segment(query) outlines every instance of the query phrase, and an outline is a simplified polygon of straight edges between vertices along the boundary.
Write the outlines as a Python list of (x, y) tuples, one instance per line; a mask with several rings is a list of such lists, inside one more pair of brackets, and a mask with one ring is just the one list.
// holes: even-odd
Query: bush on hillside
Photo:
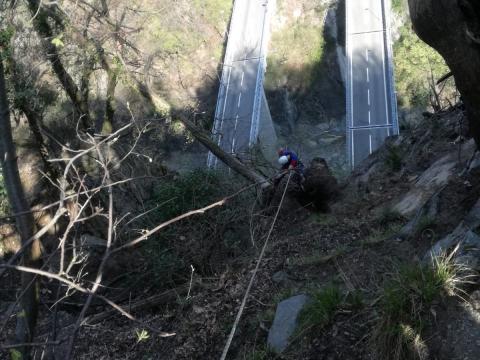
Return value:
[[(154, 272), (156, 281), (179, 282), (188, 280), (192, 266), (200, 273), (210, 273), (216, 270), (217, 264), (225, 264), (225, 257), (234, 257), (244, 252), (246, 248), (250, 246), (250, 228), (251, 206), (255, 199), (250, 190), (228, 201), (225, 205), (210, 210), (202, 214), (194, 215), (167, 227), (154, 239), (147, 242), (142, 250), (150, 269)], [(159, 207), (149, 215), (149, 221), (158, 224), (192, 210), (204, 207), (238, 191), (245, 184), (236, 178), (205, 170), (196, 170), (190, 173), (173, 177), (159, 184), (154, 191), (148, 208)]]
[(8, 214), (9, 210), (9, 205), (7, 197), (6, 189), (4, 183), (3, 175), (0, 169), (0, 216), (4, 216)]

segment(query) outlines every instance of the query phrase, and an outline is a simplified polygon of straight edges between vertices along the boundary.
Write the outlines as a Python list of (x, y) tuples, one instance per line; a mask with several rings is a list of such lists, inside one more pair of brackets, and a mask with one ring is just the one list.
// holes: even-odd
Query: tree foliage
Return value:
[(432, 48), (419, 39), (417, 35), (413, 32), (408, 24), (400, 28), (400, 38), (396, 43), (394, 48), (395, 58), (395, 66), (396, 84), (399, 102), (401, 107), (426, 107), (429, 103), (430, 92), (429, 79), (438, 79), (450, 71), (442, 57)]

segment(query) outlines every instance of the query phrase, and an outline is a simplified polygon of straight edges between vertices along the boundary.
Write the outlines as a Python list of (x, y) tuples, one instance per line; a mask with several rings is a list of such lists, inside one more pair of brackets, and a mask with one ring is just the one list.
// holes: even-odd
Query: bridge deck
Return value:
[(347, 102), (347, 133), (348, 157), (352, 168), (383, 144), (386, 137), (398, 133), (398, 126), (396, 116), (396, 103), (393, 85), (392, 64), (386, 15), (388, 0), (346, 0), (347, 26), (347, 55), (348, 59)]

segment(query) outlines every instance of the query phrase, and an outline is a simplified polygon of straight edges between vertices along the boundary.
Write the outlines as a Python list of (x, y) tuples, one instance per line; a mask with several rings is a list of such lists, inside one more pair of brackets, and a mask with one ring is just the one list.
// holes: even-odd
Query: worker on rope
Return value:
[(295, 152), (292, 151), (285, 148), (280, 148), (278, 151), (278, 162), (281, 166), (281, 172), (277, 175), (273, 184), (277, 185), (283, 177), (289, 170), (293, 171), (292, 178), (293, 181), (302, 187), (303, 182), (305, 181), (304, 174), (304, 166)]

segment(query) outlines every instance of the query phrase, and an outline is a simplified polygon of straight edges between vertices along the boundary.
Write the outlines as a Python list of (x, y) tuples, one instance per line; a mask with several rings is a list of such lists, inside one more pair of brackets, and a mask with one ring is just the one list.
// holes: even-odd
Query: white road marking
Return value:
[(368, 102), (368, 106), (370, 106), (370, 89), (367, 89), (367, 94)]
[(234, 129), (236, 132), (238, 121), (239, 115), (237, 114), (235, 118), (235, 122)]
[(366, 69), (367, 83), (369, 83), (369, 68), (367, 67)]
[(373, 135), (369, 134), (369, 153), (372, 154), (372, 136)]
[(369, 51), (370, 50), (366, 49), (366, 61), (369, 62)]
[(370, 126), (371, 123), (371, 112), (369, 109), (368, 114), (368, 122)]
[(240, 86), (243, 86), (244, 76), (245, 73), (243, 72), (242, 71), (241, 82)]
[(238, 99), (237, 107), (240, 107), (241, 100), (242, 94), (243, 93), (240, 93)]

